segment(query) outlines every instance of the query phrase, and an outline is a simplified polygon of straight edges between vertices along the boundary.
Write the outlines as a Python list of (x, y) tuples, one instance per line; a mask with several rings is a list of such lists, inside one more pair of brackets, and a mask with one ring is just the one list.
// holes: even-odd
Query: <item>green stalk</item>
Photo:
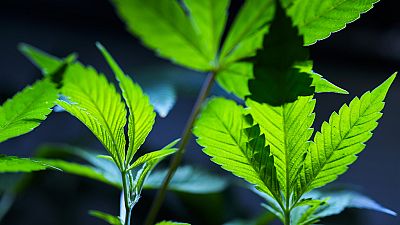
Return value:
[(129, 191), (129, 187), (127, 181), (128, 177), (126, 172), (121, 172), (123, 188), (124, 199), (124, 203), (126, 212), (124, 225), (130, 225), (131, 215), (132, 207), (130, 203)]
[(172, 178), (182, 159), (185, 152), (185, 148), (189, 141), (191, 137), (191, 131), (193, 127), (195, 121), (200, 111), (202, 105), (204, 101), (208, 95), (213, 84), (215, 80), (216, 72), (210, 72), (207, 77), (203, 84), (202, 88), (198, 96), (195, 104), (193, 108), (190, 116), (187, 122), (184, 130), (182, 134), (182, 138), (177, 152), (175, 153), (169, 168), (168, 173), (163, 182), (161, 187), (157, 193), (157, 194), (145, 222), (145, 225), (153, 225), (156, 217), (163, 201), (164, 201), (166, 190), (170, 181)]
[(284, 209), (284, 217), (285, 215), (284, 220), (284, 225), (290, 225), (290, 209), (286, 209), (285, 211)]

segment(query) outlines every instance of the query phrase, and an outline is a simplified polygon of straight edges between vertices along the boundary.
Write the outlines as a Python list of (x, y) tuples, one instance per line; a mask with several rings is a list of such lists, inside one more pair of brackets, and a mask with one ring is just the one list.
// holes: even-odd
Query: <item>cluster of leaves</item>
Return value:
[[(174, 146), (179, 140), (174, 141), (160, 150), (145, 154), (133, 161), (135, 155), (151, 130), (155, 120), (155, 113), (148, 97), (143, 92), (139, 85), (133, 82), (131, 78), (125, 74), (104, 47), (98, 44), (100, 50), (113, 71), (119, 83), (122, 93), (122, 97), (116, 90), (113, 84), (109, 83), (104, 76), (91, 67), (87, 67), (76, 61), (70, 62), (63, 72), (60, 93), (63, 97), (56, 101), (58, 105), (84, 123), (103, 144), (110, 156), (101, 155), (97, 156), (105, 159), (96, 165), (101, 166), (101, 170), (91, 167), (58, 160), (40, 160), (46, 163), (62, 169), (67, 172), (73, 173), (102, 181), (123, 189), (125, 206), (119, 218), (114, 217), (113, 221), (117, 221), (121, 224), (129, 224), (130, 212), (139, 199), (147, 177), (157, 164), (165, 157), (176, 152)], [(40, 52), (28, 46), (24, 46), (23, 50), (43, 71), (47, 71), (56, 64), (61, 63), (59, 59)], [(110, 216), (97, 211), (91, 214), (110, 222)], [(115, 164), (114, 168), (105, 162), (110, 161), (111, 165)], [(125, 133), (125, 127), (129, 130)], [(121, 174), (115, 174), (117, 170)]]
[[(169, 59), (175, 63), (195, 70), (215, 73), (217, 81), (221, 87), (241, 98), (251, 94), (247, 84), (249, 80), (253, 78), (253, 63), (245, 60), (256, 55), (256, 51), (262, 47), (264, 36), (270, 31), (270, 24), (274, 17), (275, 8), (280, 7), (277, 0), (246, 0), (235, 17), (231, 27), (227, 27), (228, 9), (230, 4), (230, 0), (207, 0), (203, 1), (193, 0), (184, 0), (181, 6), (178, 1), (162, 0), (151, 0), (147, 1), (135, 0), (112, 0), (120, 16), (126, 24), (128, 30), (142, 41), (148, 47), (155, 50), (159, 56)], [(285, 10), (304, 37), (304, 41), (300, 40), (301, 44), (309, 45), (327, 37), (332, 33), (338, 31), (359, 17), (361, 13), (368, 11), (379, 0), (353, 1), (345, 1), (331, 0), (322, 2), (311, 0), (304, 1), (298, 0), (281, 0), (280, 2)], [(327, 86), (334, 89), (335, 87), (320, 76), (311, 72), (312, 65), (309, 61), (307, 68), (313, 81), (314, 86)], [(270, 44), (270, 47), (278, 49), (282, 46)], [(227, 33), (226, 38), (222, 39), (223, 33)], [(286, 36), (280, 36), (282, 42)]]
[[(320, 213), (321, 207), (325, 207), (326, 199), (304, 198), (304, 194), (316, 188), (324, 186), (333, 181), (347, 170), (349, 165), (357, 159), (356, 155), (364, 149), (366, 141), (371, 138), (372, 132), (377, 126), (377, 120), (382, 116), (383, 101), (388, 90), (395, 77), (395, 74), (371, 92), (367, 92), (360, 98), (353, 99), (349, 105), (342, 106), (338, 113), (333, 113), (328, 122), (324, 122), (320, 132), (316, 133), (313, 141), (309, 140), (313, 133), (311, 126), (315, 117), (313, 112), (315, 104), (313, 96), (300, 97), (296, 101), (279, 106), (275, 106), (250, 100), (246, 101), (246, 109), (231, 100), (220, 98), (214, 98), (207, 103), (196, 125), (194, 132), (198, 138), (198, 143), (204, 147), (204, 152), (212, 157), (212, 161), (220, 165), (225, 169), (253, 184), (257, 189), (269, 197), (266, 207), (286, 224), (312, 224), (325, 214)], [(299, 215), (303, 218), (295, 218), (299, 214), (292, 213), (297, 207), (309, 210)], [(292, 215), (288, 222), (287, 215)], [(221, 112), (220, 108), (226, 109)]]

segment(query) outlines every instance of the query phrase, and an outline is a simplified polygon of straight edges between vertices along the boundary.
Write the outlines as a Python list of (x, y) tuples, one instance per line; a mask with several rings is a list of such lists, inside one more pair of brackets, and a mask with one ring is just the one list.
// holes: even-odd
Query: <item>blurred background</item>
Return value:
[[(169, 97), (176, 97), (176, 104), (166, 118), (157, 117), (155, 126), (141, 151), (155, 150), (179, 137), (193, 105), (198, 91), (205, 76), (182, 68), (158, 57), (151, 51), (142, 46), (138, 40), (126, 31), (123, 23), (117, 16), (108, 0), (45, 0), (27, 1), (1, 0), (0, 5), (0, 103), (4, 101), (29, 84), (40, 78), (42, 74), (17, 49), (18, 43), (28, 43), (56, 56), (63, 57), (72, 52), (78, 52), (80, 62), (92, 65), (112, 79), (112, 74), (95, 45), (96, 40), (108, 48), (125, 71), (130, 74), (149, 92), (163, 88)], [(398, 69), (400, 64), (400, 19), (397, 0), (382, 0), (369, 12), (343, 30), (312, 46), (311, 52), (315, 65), (315, 71), (350, 92), (349, 96), (330, 94), (318, 94), (317, 116), (314, 128), (318, 129), (323, 120), (327, 120), (331, 112), (338, 109), (342, 104), (350, 101), (353, 97), (373, 88)], [(87, 210), (95, 209), (118, 215), (119, 192), (110, 186), (86, 179), (53, 171), (34, 173), (30, 180), (31, 185), (20, 194), (1, 224), (10, 225), (38, 225), (105, 224), (99, 220), (88, 215)], [(394, 211), (400, 212), (400, 162), (400, 151), (398, 143), (400, 122), (400, 82), (398, 77), (388, 95), (383, 117), (377, 130), (356, 163), (351, 166), (349, 172), (339, 178), (337, 184), (349, 184)], [(179, 193), (169, 193), (158, 219), (170, 219), (198, 224), (219, 224), (237, 218), (250, 218), (262, 214), (265, 210), (259, 205), (263, 200), (249, 191), (234, 185), (222, 193), (210, 195), (190, 195)], [(104, 151), (99, 142), (79, 121), (65, 113), (53, 113), (36, 131), (0, 144), (0, 153), (31, 157), (39, 146), (45, 143), (64, 143)], [(340, 216), (325, 219), (324, 224), (400, 225), (400, 219), (376, 212), (351, 209)], [(184, 164), (198, 165), (222, 176), (237, 180), (210, 162), (207, 156), (201, 153), (199, 146), (193, 141), (186, 154)], [(141, 224), (154, 196), (155, 191), (146, 191), (134, 211), (133, 224)], [(243, 1), (232, 0), (231, 17), (238, 9)], [(217, 85), (213, 90), (213, 95), (227, 95)]]

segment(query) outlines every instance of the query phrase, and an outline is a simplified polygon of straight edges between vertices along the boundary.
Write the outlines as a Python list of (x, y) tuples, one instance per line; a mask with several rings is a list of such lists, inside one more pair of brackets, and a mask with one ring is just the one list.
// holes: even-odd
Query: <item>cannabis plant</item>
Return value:
[[(37, 158), (30, 159), (7, 156), (0, 156), (0, 172), (27, 172), (52, 168), (97, 180), (118, 188), (122, 191), (119, 217), (98, 211), (91, 211), (90, 214), (114, 225), (129, 225), (133, 208), (138, 203), (143, 189), (160, 189), (144, 224), (153, 225), (167, 189), (195, 193), (211, 193), (221, 191), (227, 185), (224, 179), (202, 174), (190, 167), (178, 168), (193, 131), (205, 154), (209, 155), (212, 161), (246, 181), (252, 190), (265, 199), (264, 206), (286, 225), (304, 225), (317, 223), (323, 217), (339, 213), (346, 207), (367, 208), (394, 215), (394, 212), (355, 192), (324, 187), (346, 171), (365, 147), (382, 114), (385, 97), (396, 75), (394, 74), (374, 90), (354, 99), (332, 114), (328, 121), (323, 123), (318, 132), (314, 132), (312, 127), (315, 117), (316, 96), (321, 93), (349, 94), (346, 90), (333, 84), (313, 70), (313, 64), (307, 47), (342, 29), (372, 7), (378, 0), (349, 1), (329, 0), (246, 0), (233, 18), (232, 25), (227, 25), (230, 0), (112, 0), (118, 14), (124, 20), (129, 31), (160, 56), (184, 67), (208, 74), (180, 139), (173, 141), (160, 150), (151, 152), (137, 158), (138, 152), (152, 129), (156, 114), (148, 96), (143, 92), (141, 87), (125, 74), (113, 58), (101, 44), (96, 44), (115, 75), (119, 89), (103, 75), (90, 66), (86, 66), (76, 60), (75, 53), (60, 59), (41, 52), (27, 45), (22, 45), (21, 49), (42, 71), (44, 78), (6, 102), (0, 109), (0, 142), (29, 132), (40, 124), (56, 105), (78, 119), (93, 133), (106, 149), (108, 156), (64, 145), (41, 150)], [(83, 158), (90, 165), (74, 163), (47, 157), (58, 150)], [(227, 92), (236, 96), (235, 101), (220, 97), (207, 98), (215, 81)], [(176, 151), (168, 170), (151, 173), (159, 162)], [(159, 225), (180, 224), (175, 222), (163, 221)], [(273, 217), (262, 217), (264, 223)]]
[[(303, 198), (304, 194), (312, 190), (323, 186), (337, 179), (337, 177), (347, 171), (349, 165), (357, 159), (356, 155), (364, 149), (366, 141), (372, 137), (372, 132), (377, 126), (377, 121), (382, 115), (381, 111), (384, 105), (383, 101), (389, 88), (395, 77), (395, 74), (371, 92), (367, 92), (360, 98), (354, 98), (349, 105), (342, 106), (338, 113), (333, 112), (328, 122), (323, 123), (320, 131), (316, 133), (312, 141), (309, 141), (314, 131), (311, 127), (315, 117), (313, 112), (316, 102), (313, 96), (300, 97), (296, 101), (279, 106), (275, 106), (265, 103), (261, 104), (252, 100), (246, 100), (246, 109), (232, 101), (221, 98), (214, 98), (208, 102), (196, 124), (194, 132), (198, 138), (198, 143), (204, 147), (203, 152), (212, 157), (212, 161), (220, 165), (226, 170), (254, 185), (256, 189), (270, 197), (267, 208), (286, 224), (312, 224), (318, 221), (318, 214), (322, 209), (329, 197), (322, 199)], [(292, 214), (298, 207), (307, 208), (301, 215)]]
[[(123, 193), (122, 198), (123, 206), (119, 218), (102, 213), (96, 211), (92, 214), (106, 220), (112, 224), (122, 224), (129, 225), (130, 223), (132, 209), (139, 200), (145, 179), (157, 164), (165, 157), (175, 152), (174, 145), (180, 140), (175, 140), (160, 150), (145, 154), (134, 160), (135, 155), (151, 130), (154, 123), (155, 113), (148, 97), (143, 93), (141, 88), (128, 76), (123, 72), (105, 48), (98, 44), (98, 46), (117, 78), (122, 92), (123, 102), (120, 95), (116, 90), (114, 86), (108, 82), (104, 75), (100, 74), (91, 67), (86, 67), (78, 62), (73, 63), (69, 65), (63, 77), (61, 92), (64, 98), (57, 101), (58, 105), (85, 124), (102, 143), (110, 155), (108, 156), (98, 156), (111, 160), (119, 169), (122, 180)], [(132, 172), (135, 168), (140, 168), (138, 171)], [(124, 130), (127, 125), (127, 134)]]
[[(181, 5), (178, 1), (138, 0), (113, 0), (117, 12), (126, 24), (128, 30), (142, 41), (144, 45), (156, 51), (159, 56), (166, 58), (179, 65), (208, 74), (182, 136), (182, 141), (172, 163), (168, 174), (148, 216), (146, 224), (151, 225), (162, 203), (166, 188), (181, 160), (194, 123), (210, 89), (215, 80), (226, 91), (245, 101), (277, 107), (294, 104), (304, 97), (312, 98), (315, 93), (330, 92), (348, 95), (347, 91), (329, 82), (313, 70), (313, 63), (310, 59), (308, 49), (304, 47), (315, 43), (342, 29), (349, 23), (359, 18), (360, 14), (370, 10), (378, 0), (356, 1), (344, 1), (331, 0), (327, 1), (303, 0), (245, 0), (237, 15), (233, 15), (232, 26), (227, 27), (229, 0), (213, 1), (184, 0)], [(279, 199), (283, 190), (288, 201), (295, 201), (302, 195), (292, 197), (290, 187), (286, 183), (275, 197)], [(275, 155), (272, 147), (266, 147), (261, 155), (272, 160), (274, 156), (277, 165), (282, 158)], [(309, 147), (296, 146), (295, 162), (306, 160), (304, 149)], [(214, 108), (217, 114), (227, 109), (219, 106)], [(312, 134), (311, 130), (301, 138), (308, 140)], [(281, 182), (282, 170), (278, 169), (278, 176)], [(271, 163), (262, 166), (272, 169)], [(227, 148), (225, 154), (232, 154)], [(297, 169), (289, 173), (297, 174)], [(254, 120), (251, 116), (246, 120)], [(275, 180), (268, 178), (271, 183)], [(255, 123), (253, 130), (257, 130)], [(213, 127), (212, 123), (207, 126)], [(203, 120), (202, 115), (199, 120)]]

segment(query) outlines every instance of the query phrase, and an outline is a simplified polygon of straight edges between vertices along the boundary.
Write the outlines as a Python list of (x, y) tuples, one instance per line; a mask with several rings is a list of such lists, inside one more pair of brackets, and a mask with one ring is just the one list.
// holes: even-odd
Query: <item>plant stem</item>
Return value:
[(284, 221), (284, 225), (290, 225), (290, 221), (291, 223), (290, 218), (290, 209), (286, 209), (285, 211), (284, 209), (284, 217), (285, 215)]
[(123, 189), (124, 199), (125, 211), (126, 209), (125, 220), (124, 225), (130, 225), (131, 215), (132, 208), (130, 203), (129, 192), (129, 188), (127, 182), (127, 173), (125, 172), (121, 172)]
[(190, 116), (186, 124), (183, 132), (181, 137), (182, 137), (178, 151), (175, 154), (170, 165), (167, 176), (165, 178), (160, 189), (158, 191), (149, 213), (146, 220), (145, 225), (152, 225), (157, 215), (163, 201), (164, 201), (166, 189), (175, 172), (181, 161), (185, 152), (185, 148), (189, 141), (191, 137), (191, 131), (193, 127), (195, 121), (200, 111), (202, 104), (208, 95), (213, 84), (214, 84), (216, 72), (210, 72), (207, 77), (203, 84), (202, 88), (198, 96), (195, 104), (193, 108)]

